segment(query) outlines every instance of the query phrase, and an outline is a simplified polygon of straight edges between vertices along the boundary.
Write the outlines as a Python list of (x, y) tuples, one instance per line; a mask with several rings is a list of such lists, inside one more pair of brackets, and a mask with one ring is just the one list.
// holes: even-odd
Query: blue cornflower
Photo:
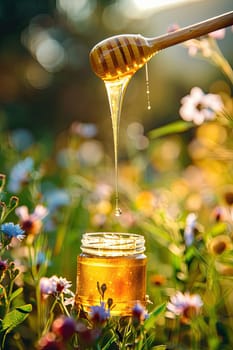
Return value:
[(25, 237), (24, 232), (21, 228), (19, 224), (16, 224), (16, 225), (12, 223), (6, 223), (1, 225), (1, 230), (8, 238), (12, 238), (14, 237), (18, 239), (18, 240), (22, 240)]
[(91, 317), (92, 322), (94, 322), (96, 324), (103, 324), (110, 316), (110, 311), (105, 309), (105, 303), (101, 302), (101, 303), (100, 307), (99, 305), (95, 306), (91, 306), (90, 319)]

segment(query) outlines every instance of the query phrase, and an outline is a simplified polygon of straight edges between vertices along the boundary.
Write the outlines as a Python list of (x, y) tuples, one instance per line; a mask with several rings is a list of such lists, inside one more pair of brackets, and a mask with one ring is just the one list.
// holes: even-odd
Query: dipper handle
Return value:
[(152, 48), (154, 52), (180, 43), (188, 40), (202, 36), (214, 31), (228, 26), (233, 25), (233, 11), (226, 13), (209, 19), (183, 28), (173, 32), (171, 32), (161, 36), (149, 39), (146, 40)]

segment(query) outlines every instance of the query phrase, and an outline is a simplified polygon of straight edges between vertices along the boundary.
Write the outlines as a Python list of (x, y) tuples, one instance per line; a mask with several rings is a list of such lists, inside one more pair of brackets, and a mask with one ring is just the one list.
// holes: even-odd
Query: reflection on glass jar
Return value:
[(120, 233), (102, 232), (100, 233), (85, 233), (82, 238), (82, 244), (81, 248), (82, 252), (78, 258), (76, 304), (79, 308), (81, 304), (85, 311), (89, 311), (90, 306), (99, 305), (101, 300), (108, 303), (108, 300), (112, 300), (111, 316), (123, 316), (130, 315), (133, 307), (138, 301), (144, 306), (146, 302), (146, 256), (144, 255), (145, 247), (145, 240), (143, 236), (129, 233)]

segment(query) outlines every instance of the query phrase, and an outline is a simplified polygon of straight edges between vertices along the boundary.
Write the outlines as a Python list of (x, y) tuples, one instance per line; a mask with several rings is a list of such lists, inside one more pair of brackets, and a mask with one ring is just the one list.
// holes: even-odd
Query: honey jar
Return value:
[(100, 302), (104, 302), (111, 307), (111, 316), (125, 316), (130, 315), (135, 304), (138, 302), (145, 306), (146, 302), (146, 257), (144, 253), (145, 249), (145, 240), (142, 235), (127, 233), (101, 232), (96, 233), (85, 233), (82, 238), (81, 253), (77, 259), (77, 280), (76, 303), (78, 307), (82, 306), (84, 310), (88, 312), (91, 306), (100, 305)]

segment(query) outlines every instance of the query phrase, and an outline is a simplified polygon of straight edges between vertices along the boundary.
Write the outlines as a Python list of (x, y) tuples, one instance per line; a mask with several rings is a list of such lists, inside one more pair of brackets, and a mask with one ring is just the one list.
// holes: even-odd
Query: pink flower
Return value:
[(74, 296), (73, 292), (69, 289), (72, 285), (71, 282), (67, 281), (66, 279), (61, 277), (58, 277), (55, 275), (49, 278), (45, 277), (42, 277), (40, 280), (40, 290), (43, 297), (45, 297), (49, 295), (59, 296), (61, 293), (66, 294), (70, 296)]
[(198, 294), (191, 294), (187, 292), (183, 294), (179, 290), (175, 295), (171, 297), (170, 302), (168, 302), (167, 307), (168, 311), (169, 311), (173, 314), (181, 317), (181, 322), (185, 323), (189, 323), (192, 318), (199, 314), (200, 310), (203, 305), (201, 298)]
[(220, 112), (223, 108), (223, 103), (220, 96), (215, 94), (205, 94), (199, 87), (195, 87), (191, 89), (190, 94), (182, 98), (181, 101), (182, 106), (181, 106), (179, 111), (181, 118), (187, 121), (192, 121), (198, 125), (202, 124), (204, 121), (213, 120), (218, 112)]
[(52, 330), (54, 334), (66, 341), (70, 339), (74, 334), (76, 331), (76, 324), (75, 320), (71, 317), (67, 317), (63, 315), (61, 315), (61, 316), (54, 320), (53, 324), (52, 325)]
[(27, 235), (31, 235), (35, 236), (36, 235), (40, 232), (42, 225), (42, 219), (48, 214), (48, 210), (42, 205), (37, 205), (33, 213), (29, 214), (29, 210), (26, 206), (22, 206), (18, 207), (15, 211), (20, 220), (20, 225)]
[(64, 349), (63, 344), (60, 342), (61, 341), (56, 339), (56, 335), (54, 333), (50, 332), (46, 334), (39, 340), (38, 345), (38, 347), (36, 347), (40, 350), (60, 350)]

